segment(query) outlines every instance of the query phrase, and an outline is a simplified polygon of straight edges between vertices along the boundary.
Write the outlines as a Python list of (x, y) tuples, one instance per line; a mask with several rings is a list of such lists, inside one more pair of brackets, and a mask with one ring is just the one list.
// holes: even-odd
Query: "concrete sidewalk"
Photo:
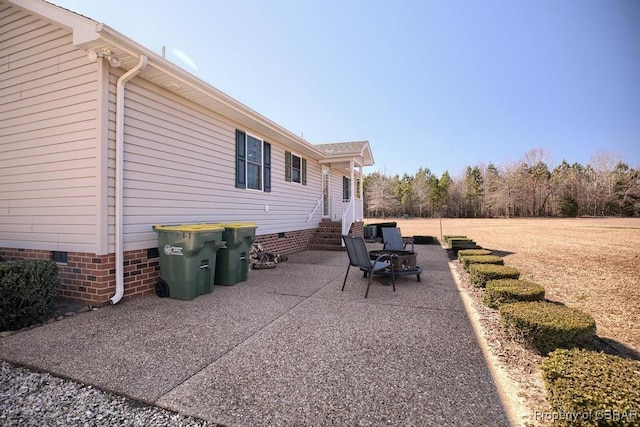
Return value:
[(346, 252), (307, 251), (289, 256), (289, 260), (273, 269), (250, 271), (248, 280), (231, 287), (216, 286), (213, 292), (188, 301), (150, 297), (132, 300), (29, 330), (0, 340), (0, 359), (45, 371), (175, 411), (227, 425), (510, 425), (449, 269), (446, 251), (437, 245), (416, 246), (418, 262), (424, 269), (421, 283), (413, 276), (397, 278), (397, 293), (376, 277), (367, 299), (363, 299), (367, 282), (359, 271), (352, 269), (344, 292), (340, 291), (348, 262)]

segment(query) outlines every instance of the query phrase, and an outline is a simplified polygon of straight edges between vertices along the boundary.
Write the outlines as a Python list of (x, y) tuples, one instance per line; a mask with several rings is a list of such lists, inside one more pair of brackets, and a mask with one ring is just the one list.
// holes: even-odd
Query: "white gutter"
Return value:
[(124, 151), (124, 88), (126, 83), (146, 67), (148, 60), (146, 56), (140, 55), (138, 64), (118, 79), (116, 89), (116, 164), (115, 177), (116, 181), (115, 192), (115, 223), (116, 279), (116, 293), (110, 300), (111, 304), (117, 304), (121, 299), (124, 293), (124, 271), (123, 260), (124, 256), (123, 241), (123, 193), (124, 181), (123, 177), (124, 161), (123, 157)]

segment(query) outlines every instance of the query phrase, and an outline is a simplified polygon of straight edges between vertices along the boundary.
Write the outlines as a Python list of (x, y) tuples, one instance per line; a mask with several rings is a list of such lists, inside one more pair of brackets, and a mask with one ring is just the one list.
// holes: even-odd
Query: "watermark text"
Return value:
[(627, 422), (640, 421), (640, 411), (635, 409), (627, 410), (600, 410), (581, 412), (567, 412), (557, 411), (551, 412), (537, 411), (533, 411), (533, 416), (534, 420), (543, 421), (571, 421), (575, 422), (581, 420), (585, 421), (594, 420), (601, 420), (623, 422)]

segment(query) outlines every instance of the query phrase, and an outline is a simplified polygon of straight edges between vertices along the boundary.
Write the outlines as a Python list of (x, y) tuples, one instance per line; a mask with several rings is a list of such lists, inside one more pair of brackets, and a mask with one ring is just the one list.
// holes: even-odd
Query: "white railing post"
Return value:
[(354, 218), (355, 221), (363, 221), (364, 218), (363, 199), (361, 198), (357, 199), (355, 199), (355, 203)]
[(348, 204), (346, 209), (343, 214), (342, 223), (342, 234), (344, 235), (348, 234), (349, 231), (354, 220), (354, 199), (351, 199)]

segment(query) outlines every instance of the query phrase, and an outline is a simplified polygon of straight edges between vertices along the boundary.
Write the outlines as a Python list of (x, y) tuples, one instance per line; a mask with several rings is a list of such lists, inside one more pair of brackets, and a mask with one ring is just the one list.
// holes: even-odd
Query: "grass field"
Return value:
[(368, 219), (364, 224), (386, 221), (396, 221), (404, 236), (429, 235), (440, 239), (442, 235), (462, 234), (471, 238), (484, 248), (493, 250), (504, 257), (505, 264), (518, 268), (521, 272), (521, 278), (536, 282), (545, 288), (547, 299), (560, 302), (590, 313), (596, 319), (598, 336), (605, 339), (622, 352), (632, 351), (640, 352), (640, 218), (519, 219), (448, 219)]

